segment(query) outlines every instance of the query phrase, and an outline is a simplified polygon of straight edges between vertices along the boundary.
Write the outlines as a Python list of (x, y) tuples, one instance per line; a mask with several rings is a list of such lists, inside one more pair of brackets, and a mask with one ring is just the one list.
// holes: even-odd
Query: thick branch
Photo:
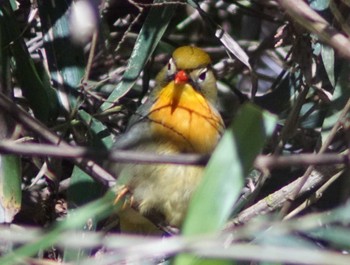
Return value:
[[(290, 199), (296, 199), (293, 196), (296, 188), (299, 187), (300, 183), (304, 181), (304, 177), (300, 177), (288, 185), (284, 186), (279, 190), (269, 195), (243, 211), (225, 227), (229, 230), (239, 224), (245, 223), (256, 216), (266, 214), (271, 212), (277, 209), (282, 207), (284, 203)], [(307, 192), (316, 187), (321, 185), (334, 175), (342, 171), (344, 167), (320, 167), (312, 171), (309, 177), (298, 193), (297, 198), (303, 195)]]

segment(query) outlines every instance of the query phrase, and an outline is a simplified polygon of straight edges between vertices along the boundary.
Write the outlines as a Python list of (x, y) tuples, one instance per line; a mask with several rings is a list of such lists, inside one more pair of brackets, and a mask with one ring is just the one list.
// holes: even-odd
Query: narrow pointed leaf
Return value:
[[(104, 111), (113, 105), (109, 102), (114, 102), (117, 100), (132, 88), (150, 56), (153, 52), (164, 33), (175, 11), (176, 7), (173, 5), (160, 5), (152, 7), (140, 32), (137, 39), (122, 80), (111, 94), (106, 102), (101, 106), (101, 110)], [(163, 3), (163, 0), (157, 0), (153, 3)]]
[(0, 155), (0, 223), (10, 223), (13, 219), (20, 209), (21, 205), (22, 194), (21, 187), (21, 166), (19, 157), (12, 155)]
[[(218, 231), (222, 228), (230, 215), (232, 206), (237, 199), (243, 186), (244, 181), (252, 167), (255, 158), (261, 151), (267, 139), (272, 133), (276, 124), (276, 116), (266, 112), (251, 104), (246, 104), (240, 110), (232, 126), (228, 128), (213, 154), (207, 166), (203, 179), (190, 204), (188, 215), (185, 221), (182, 232), (185, 235), (189, 235), (211, 233)], [(198, 264), (198, 257), (187, 255), (181, 255), (176, 260), (176, 265), (181, 264)], [(218, 264), (217, 261), (206, 261), (206, 264)]]

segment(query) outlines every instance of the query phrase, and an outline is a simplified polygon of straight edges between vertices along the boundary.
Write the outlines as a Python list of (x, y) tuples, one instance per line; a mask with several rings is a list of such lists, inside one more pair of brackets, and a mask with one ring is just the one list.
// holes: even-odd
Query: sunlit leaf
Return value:
[(310, 7), (311, 7), (316, 10), (318, 11), (322, 11), (328, 8), (329, 6), (329, 4), (330, 0), (311, 0), (313, 1), (309, 1), (310, 5)]
[(22, 194), (21, 185), (21, 166), (19, 157), (12, 155), (0, 155), (0, 223), (10, 223), (13, 219), (16, 214), (20, 209), (21, 205)]
[(332, 86), (335, 87), (335, 75), (334, 70), (335, 72), (335, 56), (334, 49), (333, 49), (330, 47), (323, 44), (322, 43), (321, 50), (321, 56), (323, 63), (324, 66), (328, 76), (328, 78)]
[[(237, 199), (243, 186), (244, 180), (247, 176), (252, 166), (254, 159), (261, 151), (267, 139), (272, 133), (276, 124), (276, 117), (269, 113), (263, 111), (253, 105), (247, 104), (241, 108), (234, 121), (232, 126), (226, 131), (217, 148), (214, 152), (207, 166), (203, 179), (190, 204), (188, 215), (185, 221), (182, 231), (183, 235), (190, 235), (208, 233), (217, 231), (221, 229), (230, 215), (232, 206)], [(176, 264), (196, 264), (195, 260), (189, 256), (181, 256), (176, 260)], [(218, 264), (213, 261), (213, 264)]]
[(30, 244), (27, 244), (6, 255), (0, 257), (0, 264), (4, 265), (17, 264), (19, 261), (31, 256), (43, 249), (45, 249), (54, 244), (59, 240), (61, 235), (63, 231), (68, 231), (73, 229), (77, 229), (86, 224), (86, 220), (92, 217), (90, 216), (95, 216), (102, 219), (110, 215), (114, 208), (113, 203), (115, 194), (112, 192), (108, 192), (105, 196), (100, 199), (90, 203), (78, 209), (67, 218), (62, 221), (56, 223), (54, 226), (35, 241)]
[(188, 0), (187, 2), (194, 8), (199, 12), (202, 17), (212, 29), (213, 33), (222, 43), (227, 49), (231, 53), (240, 61), (251, 70), (252, 70), (252, 68), (249, 62), (249, 58), (247, 54), (246, 53), (235, 40), (234, 38), (227, 33), (224, 29), (214, 22), (206, 12), (202, 10), (197, 2), (192, 0)]
[(59, 90), (58, 96), (59, 96), (61, 105), (66, 111), (75, 110), (77, 107), (77, 97), (80, 83), (84, 74), (85, 59), (84, 58), (83, 47), (74, 44), (71, 35), (69, 20), (71, 8), (73, 1), (61, 1), (57, 2), (47, 1), (38, 1), (38, 8), (42, 26), (42, 30), (45, 50), (48, 58), (48, 65), (52, 81)]
[[(117, 86), (108, 99), (101, 107), (101, 110), (104, 111), (113, 105), (111, 102), (115, 102), (132, 88), (150, 56), (153, 52), (164, 33), (174, 13), (176, 7), (173, 5), (162, 5), (152, 7), (139, 34), (135, 44), (122, 80)], [(159, 4), (165, 2), (162, 0), (155, 0), (154, 2)]]

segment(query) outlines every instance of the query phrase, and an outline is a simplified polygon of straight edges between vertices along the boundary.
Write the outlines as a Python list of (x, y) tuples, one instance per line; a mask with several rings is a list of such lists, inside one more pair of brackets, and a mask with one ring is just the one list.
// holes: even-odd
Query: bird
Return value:
[[(168, 155), (192, 153), (199, 154), (209, 154), (214, 150), (224, 131), (225, 126), (217, 107), (217, 92), (216, 78), (211, 65), (211, 59), (207, 52), (198, 47), (189, 45), (180, 47), (174, 50), (170, 59), (157, 75), (155, 85), (145, 102), (139, 106), (131, 118), (124, 133), (115, 140), (112, 150), (132, 150), (138, 152), (153, 153), (159, 155)], [(147, 216), (153, 213), (158, 213), (170, 227), (180, 228), (186, 215), (191, 198), (202, 178), (204, 170), (202, 166), (193, 165), (157, 164), (115, 163), (109, 162), (108, 169), (111, 173), (117, 175), (123, 188), (119, 190), (118, 200), (127, 193), (131, 195), (131, 204), (137, 207), (129, 207), (120, 214), (120, 222), (127, 222), (129, 228), (124, 230), (147, 230), (147, 227), (141, 228), (143, 222), (135, 217), (135, 208), (142, 216)]]

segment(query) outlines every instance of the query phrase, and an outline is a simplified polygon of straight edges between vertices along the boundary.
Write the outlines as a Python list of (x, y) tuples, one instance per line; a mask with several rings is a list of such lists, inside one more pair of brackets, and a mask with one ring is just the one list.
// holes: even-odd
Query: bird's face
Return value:
[(167, 65), (161, 70), (157, 77), (157, 87), (160, 88), (165, 87), (168, 83), (173, 82), (175, 86), (181, 87), (181, 85), (188, 84), (192, 86), (195, 90), (197, 92), (203, 95), (210, 103), (215, 104), (217, 97), (216, 79), (210, 64), (211, 62), (209, 55), (199, 48), (190, 46), (184, 46), (175, 50)]

